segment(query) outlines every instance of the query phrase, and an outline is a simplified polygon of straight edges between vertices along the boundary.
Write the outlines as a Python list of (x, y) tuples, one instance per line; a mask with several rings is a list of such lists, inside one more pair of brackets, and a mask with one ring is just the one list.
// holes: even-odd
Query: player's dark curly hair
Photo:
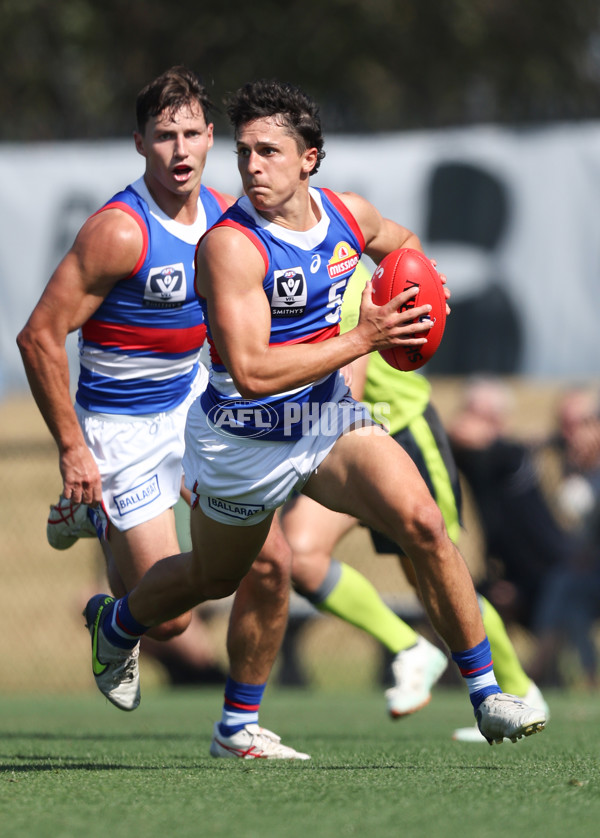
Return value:
[(237, 139), (241, 127), (254, 120), (271, 116), (276, 117), (294, 138), (301, 153), (307, 149), (316, 148), (318, 153), (316, 163), (311, 174), (318, 172), (320, 163), (325, 156), (324, 143), (318, 105), (301, 89), (289, 83), (272, 80), (260, 80), (248, 83), (226, 98), (227, 113), (234, 128), (234, 134)]
[(157, 116), (163, 112), (171, 116), (182, 107), (198, 103), (202, 109), (207, 125), (209, 121), (209, 113), (213, 106), (205, 87), (200, 78), (192, 71), (181, 65), (177, 65), (170, 68), (148, 84), (139, 93), (136, 100), (136, 117), (138, 132), (143, 133), (149, 118)]

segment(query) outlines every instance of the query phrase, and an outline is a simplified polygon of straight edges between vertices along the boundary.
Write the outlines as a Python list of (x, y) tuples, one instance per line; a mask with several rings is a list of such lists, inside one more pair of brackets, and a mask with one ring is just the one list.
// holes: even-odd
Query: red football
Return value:
[(446, 319), (446, 299), (440, 277), (428, 258), (422, 252), (409, 248), (400, 248), (388, 254), (381, 262), (373, 274), (372, 281), (374, 304), (384, 305), (397, 295), (415, 285), (419, 287), (419, 291), (409, 302), (405, 308), (412, 308), (427, 304), (433, 306), (429, 315), (434, 324), (426, 334), (427, 340), (426, 344), (381, 350), (380, 354), (391, 366), (399, 370), (408, 371), (420, 368), (430, 359), (439, 347), (444, 331)]

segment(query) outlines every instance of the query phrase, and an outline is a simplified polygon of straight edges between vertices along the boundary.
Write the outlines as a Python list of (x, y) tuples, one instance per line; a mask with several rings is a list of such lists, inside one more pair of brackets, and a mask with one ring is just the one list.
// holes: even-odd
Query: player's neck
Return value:
[(292, 199), (282, 206), (272, 210), (262, 211), (257, 208), (258, 213), (270, 222), (291, 230), (302, 232), (309, 230), (319, 223), (321, 216), (320, 210), (308, 192), (294, 194)]
[(186, 225), (193, 225), (197, 219), (198, 209), (198, 200), (200, 189), (200, 184), (191, 192), (186, 194), (180, 193), (175, 193), (167, 189), (158, 182), (145, 175), (144, 178), (145, 183), (153, 199), (163, 212), (171, 218), (181, 224)]

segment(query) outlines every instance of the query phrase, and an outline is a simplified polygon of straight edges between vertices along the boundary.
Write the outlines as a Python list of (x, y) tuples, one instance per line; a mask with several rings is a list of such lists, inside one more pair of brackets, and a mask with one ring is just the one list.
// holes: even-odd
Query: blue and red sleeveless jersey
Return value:
[[(337, 196), (329, 190), (311, 188), (309, 193), (320, 209), (320, 221), (308, 231), (293, 231), (267, 221), (256, 212), (246, 197), (240, 198), (223, 216), (217, 225), (233, 227), (248, 237), (261, 253), (265, 267), (263, 287), (271, 309), (270, 345), (317, 342), (338, 335), (343, 294), (364, 249), (364, 238), (356, 220)], [(251, 411), (238, 428), (234, 422), (230, 431), (241, 436), (260, 436), (266, 439), (294, 439), (301, 435), (301, 427), (291, 428), (283, 420), (286, 405), (292, 400), (297, 405), (327, 402), (337, 378), (335, 373), (308, 387), (260, 400), (270, 417), (278, 415), (280, 420), (267, 430), (256, 434)], [(200, 298), (204, 313), (211, 352), (212, 369), (210, 383), (201, 401), (207, 413), (225, 404), (233, 410), (238, 398), (240, 407), (239, 415), (244, 416), (244, 404), (219, 356), (213, 343), (206, 311), (206, 300)]]
[(194, 290), (194, 254), (198, 239), (221, 215), (227, 203), (216, 191), (202, 185), (199, 198), (197, 221), (192, 225), (183, 225), (168, 217), (153, 200), (144, 182), (140, 179), (110, 199), (98, 212), (116, 207), (134, 217), (143, 233), (143, 249), (137, 264), (130, 275), (117, 282), (95, 313), (82, 327), (80, 333), (80, 372), (76, 400), (83, 408), (96, 412), (137, 415), (154, 413), (174, 408), (184, 400), (197, 373), (199, 352), (206, 333), (202, 311)]

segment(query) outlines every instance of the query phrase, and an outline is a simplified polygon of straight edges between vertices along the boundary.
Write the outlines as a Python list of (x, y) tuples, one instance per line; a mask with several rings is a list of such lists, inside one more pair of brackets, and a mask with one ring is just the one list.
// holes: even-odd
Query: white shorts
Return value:
[(89, 412), (76, 403), (75, 408), (86, 443), (92, 453), (100, 471), (104, 506), (111, 523), (121, 532), (154, 518), (174, 505), (180, 496), (185, 422), (189, 407), (207, 385), (208, 375), (206, 368), (200, 364), (199, 372), (185, 401), (171, 411), (154, 414), (135, 416)]
[[(207, 516), (217, 521), (236, 526), (251, 526), (263, 520), (274, 510), (283, 504), (294, 490), (299, 491), (331, 450), (340, 436), (357, 423), (363, 426), (374, 424), (365, 405), (354, 402), (341, 374), (329, 402), (327, 414), (318, 427), (294, 441), (271, 441), (236, 436), (216, 428), (209, 422), (198, 398), (188, 413), (185, 436), (186, 447), (183, 462), (186, 486)], [(331, 410), (336, 412), (337, 422), (332, 421)]]

